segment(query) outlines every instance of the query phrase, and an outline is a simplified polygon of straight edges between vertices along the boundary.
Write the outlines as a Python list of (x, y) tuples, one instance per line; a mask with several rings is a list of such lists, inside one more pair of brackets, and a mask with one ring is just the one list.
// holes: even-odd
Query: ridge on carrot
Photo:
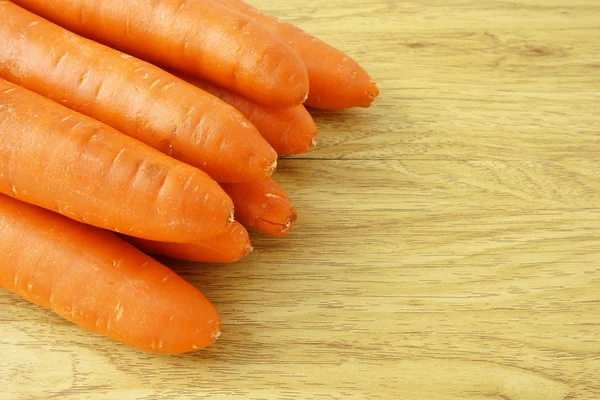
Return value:
[(274, 179), (268, 178), (259, 182), (229, 184), (221, 183), (222, 188), (227, 192), (234, 202), (236, 219), (246, 227), (253, 228), (272, 236), (282, 236), (289, 232), (295, 223), (297, 218), (296, 212), (291, 204), (287, 195)]
[(0, 194), (0, 256), (0, 286), (42, 307), (52, 310), (62, 317), (85, 329), (149, 352), (164, 353), (183, 353), (210, 346), (219, 335), (219, 316), (212, 304), (194, 287), (169, 269), (107, 231), (81, 224), (54, 213), (23, 203)]
[(159, 65), (214, 82), (261, 103), (281, 107), (289, 107), (303, 103), (309, 91), (306, 67), (301, 59), (295, 52), (256, 22), (245, 16), (211, 0), (191, 0), (183, 1), (161, 0), (105, 0), (101, 1), (79, 0), (14, 0), (17, 4), (74, 32)]
[(203, 170), (216, 180), (224, 182), (245, 182), (261, 180), (271, 175), (276, 166), (277, 154), (240, 112), (211, 95), (148, 63), (79, 36), (11, 3), (0, 3), (1, 22), (0, 27), (0, 77), (38, 93), (70, 108), (96, 119), (177, 159)]
[(252, 7), (241, 0), (214, 0), (219, 3), (241, 13), (254, 20), (271, 32), (298, 53), (307, 66), (309, 78), (310, 92), (305, 104), (310, 107), (325, 109), (340, 109), (354, 107), (368, 107), (379, 94), (379, 90), (376, 84), (360, 65), (353, 60), (349, 56), (289, 23), (281, 21)]
[(191, 243), (175, 243), (151, 241), (132, 237), (124, 237), (124, 239), (146, 253), (152, 255), (157, 255), (166, 256), (175, 259), (185, 260), (204, 263), (232, 263), (238, 261), (247, 255), (252, 251), (252, 246), (250, 242), (248, 233), (242, 225), (234, 221), (227, 231), (220, 235), (199, 242)]
[(143, 238), (162, 241), (191, 242), (205, 239), (223, 233), (233, 220), (233, 203), (216, 182), (202, 171), (167, 156), (95, 120), (75, 112), (21, 87), (0, 79), (0, 188), (0, 192), (23, 201), (60, 213), (70, 218), (99, 227)]
[(188, 82), (217, 97), (234, 107), (244, 114), (279, 155), (292, 155), (306, 152), (316, 145), (317, 128), (311, 116), (303, 105), (283, 109), (262, 105), (229, 90), (199, 79), (184, 77)]

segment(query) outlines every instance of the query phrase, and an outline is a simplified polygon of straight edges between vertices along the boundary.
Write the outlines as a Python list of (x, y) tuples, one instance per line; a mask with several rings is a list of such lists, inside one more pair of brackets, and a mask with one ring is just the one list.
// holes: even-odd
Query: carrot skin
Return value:
[(23, 201), (54, 211), (81, 222), (130, 235), (159, 241), (192, 242), (215, 236), (224, 232), (232, 221), (233, 203), (216, 182), (202, 171), (167, 156), (95, 120), (75, 112), (21, 87), (0, 79), (0, 187), (0, 192)]
[(0, 3), (0, 14), (4, 17), (0, 29), (0, 77), (38, 93), (72, 109), (96, 119), (173, 157), (203, 170), (216, 180), (224, 182), (246, 182), (260, 180), (270, 176), (276, 166), (277, 154), (240, 112), (209, 94), (148, 63), (76, 35), (11, 3)]
[(124, 239), (146, 253), (152, 255), (159, 255), (177, 259), (203, 263), (233, 263), (238, 261), (247, 255), (252, 251), (252, 246), (250, 242), (248, 233), (242, 225), (235, 221), (224, 234), (199, 242), (191, 243), (175, 243), (151, 241), (132, 237), (124, 237)]
[(275, 106), (288, 107), (301, 104), (308, 94), (308, 75), (304, 63), (296, 53), (257, 23), (245, 16), (210, 0), (191, 0), (183, 1), (161, 0), (14, 0), (17, 4), (74, 32), (159, 65), (214, 82), (262, 103)]
[(235, 206), (235, 218), (246, 227), (253, 228), (272, 236), (283, 236), (292, 228), (296, 221), (297, 217), (297, 213), (291, 204), (287, 195), (274, 179), (268, 178), (258, 182), (229, 184), (221, 183), (222, 188), (227, 192), (234, 202)]
[(341, 109), (353, 107), (369, 107), (379, 93), (379, 89), (375, 83), (362, 67), (347, 55), (291, 24), (279, 20), (252, 7), (241, 0), (214, 0), (217, 2), (243, 14), (259, 23), (298, 53), (307, 66), (309, 78), (310, 92), (305, 104), (310, 107), (324, 109)]
[(83, 328), (146, 351), (158, 353), (182, 353), (209, 346), (219, 335), (220, 320), (216, 309), (200, 292), (169, 269), (107, 231), (81, 224), (49, 211), (23, 203), (0, 194), (0, 286), (42, 307), (52, 310), (64, 318)]
[(203, 80), (185, 77), (185, 80), (229, 104), (244, 114), (266, 140), (279, 155), (294, 155), (306, 152), (316, 145), (317, 126), (311, 116), (303, 105), (282, 109), (259, 104), (236, 93)]

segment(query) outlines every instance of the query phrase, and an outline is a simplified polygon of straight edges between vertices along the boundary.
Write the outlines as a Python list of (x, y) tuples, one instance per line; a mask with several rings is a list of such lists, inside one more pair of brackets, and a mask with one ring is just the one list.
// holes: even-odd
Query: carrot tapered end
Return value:
[[(278, 213), (269, 213), (264, 215), (256, 220), (253, 227), (272, 236), (284, 236), (289, 232), (294, 225), (297, 219), (297, 213), (293, 207), (289, 206), (289, 207), (284, 214), (282, 214), (280, 209)], [(281, 218), (281, 214), (286, 216), (285, 219)]]
[(370, 100), (370, 101), (366, 107), (369, 107), (378, 96), (380, 92), (377, 84), (375, 81), (371, 80), (371, 85), (367, 90), (367, 94)]

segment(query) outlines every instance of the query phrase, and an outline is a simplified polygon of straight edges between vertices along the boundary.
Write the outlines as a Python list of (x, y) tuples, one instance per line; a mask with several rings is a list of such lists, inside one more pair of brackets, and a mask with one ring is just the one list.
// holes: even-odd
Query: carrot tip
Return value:
[(247, 254), (251, 253), (253, 250), (254, 249), (253, 246), (249, 245), (248, 246), (247, 244), (246, 249)]
[(211, 339), (211, 343), (213, 343), (218, 339), (221, 334), (221, 333), (220, 329), (218, 329), (212, 333), (210, 339)]
[(311, 142), (311, 144), (310, 148), (313, 148), (317, 146), (317, 140), (313, 138)]
[(372, 89), (371, 87), (368, 91), (367, 89), (367, 93), (371, 101), (372, 101), (378, 96), (380, 92), (376, 82), (372, 80), (371, 79)]
[(295, 211), (293, 211), (286, 222), (282, 227), (281, 232), (284, 233), (288, 232), (295, 223), (297, 219), (297, 215)]
[(269, 176), (273, 174), (276, 171), (277, 167), (277, 160), (276, 160), (267, 168), (267, 172)]
[(233, 207), (231, 211), (231, 212), (228, 218), (228, 225), (230, 225), (234, 222), (235, 218), (235, 211)]

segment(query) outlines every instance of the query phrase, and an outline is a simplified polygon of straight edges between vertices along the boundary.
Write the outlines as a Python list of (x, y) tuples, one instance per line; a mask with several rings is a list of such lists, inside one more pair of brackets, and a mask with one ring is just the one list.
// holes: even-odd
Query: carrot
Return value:
[(182, 353), (209, 346), (219, 335), (219, 317), (214, 307), (200, 292), (169, 269), (123, 241), (112, 233), (75, 222), (57, 214), (0, 195), (0, 286), (42, 307), (52, 310), (62, 317), (83, 328), (146, 351), (161, 353)]
[(191, 243), (175, 243), (151, 241), (132, 237), (124, 237), (124, 239), (138, 248), (147, 254), (167, 256), (167, 257), (197, 262), (218, 263), (232, 263), (238, 261), (247, 255), (252, 251), (252, 246), (249, 239), (248, 233), (242, 225), (235, 221), (224, 234), (199, 242)]
[(310, 86), (310, 92), (305, 104), (311, 107), (325, 109), (338, 109), (354, 107), (369, 107), (379, 92), (376, 84), (365, 71), (353, 60), (345, 54), (291, 24), (279, 20), (252, 7), (240, 0), (215, 0), (218, 2), (253, 19), (271, 32), (298, 53), (305, 63), (308, 71)]
[(279, 155), (290, 155), (304, 153), (316, 145), (316, 138), (317, 128), (312, 118), (306, 109), (301, 105), (295, 107), (282, 109), (262, 105), (231, 91), (202, 80), (186, 77), (187, 81), (231, 105), (244, 114)]
[(95, 120), (75, 112), (34, 93), (0, 79), (0, 192), (23, 201), (55, 211), (73, 219), (99, 227), (148, 239), (178, 242), (191, 242), (215, 236), (225, 231), (232, 221), (233, 207), (231, 200), (209, 176), (197, 169), (167, 156)]
[(253, 228), (273, 236), (283, 236), (291, 229), (297, 219), (297, 215), (286, 194), (273, 178), (268, 178), (259, 182), (231, 184), (220, 184), (233, 200), (236, 207), (235, 212), (235, 218), (247, 227)]
[(270, 175), (276, 167), (277, 154), (240, 112), (209, 94), (150, 64), (76, 35), (33, 14), (11, 3), (0, 3), (0, 13), (3, 19), (0, 25), (0, 77), (27, 88), (77, 111), (96, 119), (173, 157), (201, 169), (218, 181), (241, 182), (261, 180)]
[(15, 3), (72, 31), (156, 64), (211, 81), (237, 92), (260, 103), (283, 107), (298, 105), (304, 101), (308, 93), (308, 77), (305, 65), (297, 54), (256, 22), (211, 0), (102, 0), (14, 0)]

